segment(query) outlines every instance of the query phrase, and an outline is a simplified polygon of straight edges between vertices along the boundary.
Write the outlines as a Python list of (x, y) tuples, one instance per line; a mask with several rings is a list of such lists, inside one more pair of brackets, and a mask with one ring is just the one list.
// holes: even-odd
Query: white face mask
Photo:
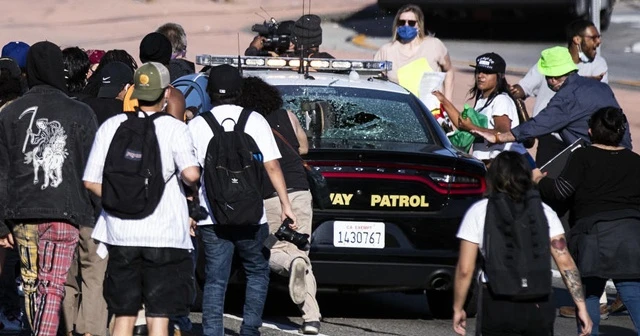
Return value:
[(580, 44), (578, 44), (579, 53), (578, 54), (579, 58), (582, 63), (589, 63), (593, 61), (584, 53), (583, 52), (581, 48)]

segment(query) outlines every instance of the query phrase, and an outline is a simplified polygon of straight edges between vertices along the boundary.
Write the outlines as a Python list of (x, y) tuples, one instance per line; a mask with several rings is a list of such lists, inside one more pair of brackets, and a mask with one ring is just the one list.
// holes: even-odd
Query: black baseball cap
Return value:
[(98, 94), (98, 98), (115, 98), (119, 94), (126, 84), (132, 84), (134, 72), (131, 68), (122, 62), (111, 62), (104, 66), (99, 73), (94, 75), (100, 76), (101, 84)]
[(237, 68), (227, 64), (212, 67), (209, 74), (209, 78), (207, 86), (207, 92), (210, 94), (228, 95), (239, 92), (242, 86), (242, 78)]
[(504, 59), (499, 55), (495, 53), (491, 52), (492, 53), (486, 53), (481, 55), (476, 58), (476, 64), (469, 66), (476, 68), (476, 71), (487, 73), (506, 73), (506, 63)]

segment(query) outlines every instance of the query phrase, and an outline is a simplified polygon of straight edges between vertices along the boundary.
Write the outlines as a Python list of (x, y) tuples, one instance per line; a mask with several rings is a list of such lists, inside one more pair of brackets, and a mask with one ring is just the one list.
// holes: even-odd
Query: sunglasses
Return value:
[(398, 20), (397, 23), (398, 26), (404, 26), (408, 24), (409, 26), (414, 27), (417, 23), (417, 21), (415, 20)]

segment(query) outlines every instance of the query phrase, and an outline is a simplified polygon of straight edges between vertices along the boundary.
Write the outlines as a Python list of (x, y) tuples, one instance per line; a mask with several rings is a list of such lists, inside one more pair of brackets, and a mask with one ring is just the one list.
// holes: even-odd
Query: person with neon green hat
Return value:
[[(490, 143), (521, 142), (525, 140), (557, 132), (567, 146), (579, 139), (583, 139), (586, 143), (590, 144), (588, 121), (593, 113), (604, 107), (620, 107), (611, 88), (606, 84), (592, 78), (584, 77), (577, 74), (578, 69), (567, 48), (558, 46), (543, 50), (537, 65), (539, 72), (545, 76), (548, 87), (556, 93), (547, 106), (534, 117), (528, 121), (504, 133), (492, 130), (473, 131), (484, 138)], [(628, 124), (621, 145), (631, 150), (632, 148)]]

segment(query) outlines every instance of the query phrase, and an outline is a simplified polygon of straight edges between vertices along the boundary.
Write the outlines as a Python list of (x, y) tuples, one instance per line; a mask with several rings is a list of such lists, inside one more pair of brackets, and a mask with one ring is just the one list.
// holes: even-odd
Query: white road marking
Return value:
[(611, 22), (614, 23), (631, 23), (633, 28), (640, 28), (640, 14), (621, 14), (619, 15), (613, 15), (611, 18)]
[[(267, 321), (263, 321), (262, 327), (281, 331), (285, 333), (297, 335), (304, 335), (298, 332), (298, 326), (276, 323), (269, 322)], [(242, 321), (242, 318), (234, 315), (228, 314), (224, 314), (224, 318), (225, 317), (239, 321)], [(318, 336), (330, 336), (325, 334), (319, 333)]]

